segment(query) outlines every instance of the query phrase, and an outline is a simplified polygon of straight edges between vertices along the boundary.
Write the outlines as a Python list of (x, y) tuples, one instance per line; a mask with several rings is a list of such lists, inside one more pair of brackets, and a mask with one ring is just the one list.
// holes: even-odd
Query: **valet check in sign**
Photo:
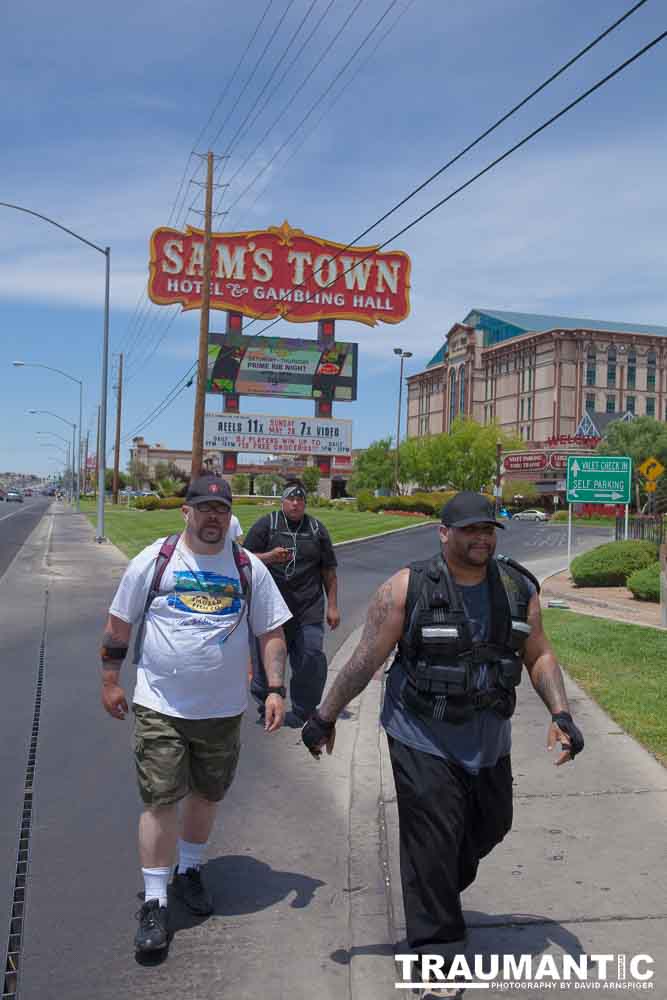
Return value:
[(207, 413), (205, 419), (204, 448), (224, 451), (236, 451), (277, 454), (350, 456), (352, 451), (352, 421), (326, 418), (286, 417), (255, 413), (234, 415), (222, 413), (215, 414)]
[(568, 503), (594, 503), (629, 504), (632, 474), (632, 459), (627, 456), (568, 456), (567, 463), (566, 498)]

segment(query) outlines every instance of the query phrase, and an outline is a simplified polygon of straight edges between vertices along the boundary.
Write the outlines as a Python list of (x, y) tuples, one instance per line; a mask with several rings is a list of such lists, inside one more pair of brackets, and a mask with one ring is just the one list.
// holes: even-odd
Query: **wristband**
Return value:
[(121, 661), (125, 659), (129, 648), (127, 645), (123, 646), (112, 646), (102, 645), (100, 652), (101, 659), (104, 661)]
[(265, 690), (267, 696), (273, 694), (278, 694), (281, 698), (285, 699), (287, 693), (285, 685), (275, 685), (273, 686), (268, 686)]

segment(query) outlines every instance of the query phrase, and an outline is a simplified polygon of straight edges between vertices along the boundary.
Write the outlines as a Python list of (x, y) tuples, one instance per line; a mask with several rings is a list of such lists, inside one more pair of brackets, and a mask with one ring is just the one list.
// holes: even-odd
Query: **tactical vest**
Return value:
[[(490, 560), (487, 567), (491, 615), (487, 642), (473, 641), (471, 627), (461, 598), (444, 559), (440, 555), (432, 559), (411, 564), (406, 603), (405, 628), (398, 647), (398, 659), (408, 677), (402, 695), (405, 705), (418, 715), (457, 724), (471, 721), (476, 710), (491, 709), (504, 718), (510, 718), (516, 707), (516, 687), (521, 679), (524, 646), (532, 629), (527, 620), (531, 591), (525, 579), (530, 579), (539, 591), (538, 581), (521, 565), (501, 555)], [(480, 690), (478, 684), (481, 664), (487, 665), (488, 686)]]

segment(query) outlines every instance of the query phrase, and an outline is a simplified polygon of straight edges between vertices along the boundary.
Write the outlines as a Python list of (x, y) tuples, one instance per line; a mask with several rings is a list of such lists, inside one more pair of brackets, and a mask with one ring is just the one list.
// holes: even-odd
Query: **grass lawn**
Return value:
[(667, 633), (655, 629), (619, 623), (553, 609), (546, 609), (543, 613), (546, 631), (561, 662), (571, 676), (630, 734), (667, 766)]
[[(108, 538), (130, 558), (157, 538), (182, 530), (183, 520), (180, 510), (158, 511), (138, 511), (121, 507), (115, 509), (105, 506), (105, 532)], [(350, 511), (325, 508), (313, 508), (312, 513), (327, 526), (334, 543), (360, 538), (420, 523), (437, 523), (433, 518)], [(233, 509), (246, 533), (254, 522), (274, 508), (238, 503)], [(95, 506), (92, 500), (82, 500), (81, 509), (88, 515), (92, 522), (96, 521)]]

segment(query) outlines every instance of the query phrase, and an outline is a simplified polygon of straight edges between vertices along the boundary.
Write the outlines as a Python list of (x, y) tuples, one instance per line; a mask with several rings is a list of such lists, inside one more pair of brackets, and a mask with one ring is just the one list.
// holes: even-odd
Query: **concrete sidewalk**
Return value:
[[(665, 831), (667, 827), (667, 771), (597, 706), (574, 682), (565, 678), (572, 711), (586, 737), (586, 750), (575, 763), (556, 769), (545, 747), (549, 718), (543, 705), (524, 677), (513, 723), (513, 765), (515, 788), (514, 831), (481, 863), (478, 879), (463, 896), (467, 923), (471, 932), (466, 953), (531, 955), (649, 954), (655, 959), (654, 996), (667, 999), (667, 861)], [(400, 952), (407, 952), (399, 870), (398, 815), (386, 738), (378, 725), (384, 679), (380, 674), (351, 706), (359, 723), (352, 764), (355, 781), (351, 803), (351, 866), (358, 876), (359, 892), (353, 899), (352, 980), (355, 1000), (389, 997), (395, 963), (384, 957), (387, 943)], [(360, 629), (340, 652), (332, 666), (332, 674), (341, 668), (358, 640)], [(559, 997), (579, 996), (581, 991), (571, 986), (558, 990)], [(516, 990), (488, 990), (489, 997), (516, 996)], [(367, 832), (374, 821), (376, 834), (369, 846)], [(380, 913), (379, 899), (384, 893), (385, 911)], [(550, 569), (533, 565), (533, 571)]]
[(615, 621), (659, 628), (663, 628), (660, 603), (636, 600), (627, 587), (576, 587), (568, 570), (563, 570), (545, 580), (541, 595), (543, 608), (547, 606), (549, 601), (554, 600), (564, 601), (572, 612), (610, 619)]

